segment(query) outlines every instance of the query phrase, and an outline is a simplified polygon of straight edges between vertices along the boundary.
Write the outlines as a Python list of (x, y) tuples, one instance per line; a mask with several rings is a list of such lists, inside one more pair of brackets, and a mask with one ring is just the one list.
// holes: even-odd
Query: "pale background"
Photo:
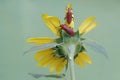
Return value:
[[(0, 80), (37, 80), (32, 77), (27, 74), (27, 73), (31, 72), (38, 73), (48, 73), (49, 69), (47, 68), (37, 67), (35, 62), (33, 58), (34, 56), (34, 52), (28, 53), (29, 54), (23, 56), (23, 52), (30, 48), (31, 45), (26, 43), (26, 39), (30, 37), (50, 36), (51, 37), (55, 38), (54, 34), (45, 26), (41, 18), (41, 14), (44, 13), (57, 16), (63, 21), (64, 16), (65, 12), (65, 6), (71, 1), (69, 0), (0, 0)], [(100, 22), (99, 23), (99, 26), (88, 34), (85, 36), (87, 36), (101, 43), (106, 49), (108, 53), (109, 57), (109, 59), (107, 59), (103, 56), (90, 50), (89, 55), (91, 56), (93, 63), (92, 65), (87, 65), (83, 68), (80, 68), (76, 66), (76, 80), (120, 80), (120, 36), (119, 38), (120, 30), (120, 0), (72, 0), (73, 9), (75, 18), (75, 25), (76, 29), (77, 29), (80, 23), (86, 18), (90, 16), (96, 16), (96, 21)], [(42, 78), (38, 80), (54, 80), (52, 79)]]

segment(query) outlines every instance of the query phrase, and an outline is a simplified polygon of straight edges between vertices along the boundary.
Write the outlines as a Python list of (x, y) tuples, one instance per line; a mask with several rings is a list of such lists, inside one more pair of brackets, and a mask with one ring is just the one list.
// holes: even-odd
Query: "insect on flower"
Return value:
[(65, 20), (65, 24), (69, 27), (74, 28), (74, 17), (72, 9), (72, 5), (70, 4), (68, 4), (66, 9)]
[[(71, 70), (70, 72), (72, 72), (71, 75), (72, 75), (71, 79), (74, 80), (75, 80), (73, 76), (74, 72), (73, 67), (74, 69), (74, 62), (81, 67), (84, 67), (85, 63), (92, 64), (91, 58), (89, 56), (86, 49), (89, 47), (100, 53), (104, 54), (107, 57), (105, 50), (103, 47), (95, 42), (83, 37), (83, 35), (88, 33), (89, 32), (99, 24), (96, 22), (94, 22), (95, 18), (96, 17), (90, 17), (84, 20), (82, 24), (80, 26), (77, 31), (75, 31), (73, 30), (74, 26), (74, 23), (72, 9), (71, 4), (68, 4), (66, 12), (65, 23), (62, 24), (60, 20), (55, 16), (50, 16), (46, 14), (44, 14), (43, 13), (42, 18), (45, 23), (50, 29), (50, 30), (58, 37), (54, 39), (49, 37), (43, 37), (31, 38), (26, 41), (28, 42), (36, 44), (29, 50), (25, 53), (33, 51), (37, 51), (37, 52), (34, 57), (39, 66), (47, 67), (48, 65), (50, 68), (50, 72), (52, 72), (55, 70), (57, 74), (59, 74), (66, 66), (66, 70), (68, 69), (67, 67), (69, 66)], [(60, 76), (62, 75), (37, 75), (32, 74), (32, 76), (39, 77), (40, 76), (49, 77), (55, 77), (63, 78), (63, 74), (62, 77)]]
[(68, 23), (69, 24), (70, 24), (73, 18), (73, 15), (72, 8), (68, 7), (70, 8), (67, 9), (66, 16), (65, 18)]
[(69, 27), (68, 28), (66, 24), (63, 24), (59, 26), (61, 27), (61, 28), (66, 31), (69, 35), (74, 36), (75, 32), (73, 31), (74, 30)]

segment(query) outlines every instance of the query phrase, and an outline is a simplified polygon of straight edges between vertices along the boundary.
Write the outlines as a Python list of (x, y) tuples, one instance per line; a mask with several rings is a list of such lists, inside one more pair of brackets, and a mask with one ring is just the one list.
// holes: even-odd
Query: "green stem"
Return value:
[(69, 57), (69, 64), (70, 74), (71, 80), (75, 80), (75, 76), (74, 65), (74, 53), (75, 49), (74, 45), (68, 47), (70, 48), (68, 49), (70, 54), (68, 55)]
[(71, 80), (75, 80), (75, 75), (74, 66), (74, 62), (72, 58), (70, 61), (69, 59), (69, 63), (70, 73)]

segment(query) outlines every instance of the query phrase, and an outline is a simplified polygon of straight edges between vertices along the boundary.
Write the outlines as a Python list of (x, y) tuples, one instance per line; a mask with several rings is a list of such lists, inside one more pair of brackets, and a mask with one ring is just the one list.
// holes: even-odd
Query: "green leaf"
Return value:
[(59, 74), (61, 75), (53, 74), (48, 75), (50, 74), (39, 74), (29, 73), (29, 75), (33, 76), (33, 77), (38, 79), (38, 78), (42, 77), (46, 77), (55, 78), (65, 78), (65, 74)]

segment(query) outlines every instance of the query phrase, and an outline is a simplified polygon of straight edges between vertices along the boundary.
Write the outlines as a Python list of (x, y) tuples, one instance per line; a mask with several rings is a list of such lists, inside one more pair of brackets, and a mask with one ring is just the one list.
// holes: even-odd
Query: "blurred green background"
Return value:
[[(106, 49), (108, 53), (109, 57), (109, 59), (107, 59), (102, 55), (94, 52), (90, 50), (89, 55), (91, 56), (93, 63), (92, 65), (87, 65), (83, 68), (81, 68), (77, 66), (75, 66), (76, 74), (76, 80), (120, 80), (120, 52), (120, 41), (120, 36), (119, 38), (120, 30), (120, 0), (0, 0), (0, 80), (37, 80), (27, 74), (30, 72), (35, 73), (47, 73), (49, 72), (49, 68), (47, 68), (37, 67), (33, 57), (34, 57), (34, 52), (28, 53), (29, 54), (23, 56), (23, 52), (30, 48), (31, 44), (26, 43), (26, 39), (32, 37), (38, 37), (49, 36), (55, 38), (55, 36), (44, 24), (41, 18), (41, 13), (46, 13), (50, 15), (58, 16), (63, 22), (64, 20), (65, 12), (65, 8), (68, 3), (71, 2), (73, 6), (74, 15), (75, 19), (75, 25), (76, 29), (77, 29), (82, 21), (86, 18), (90, 16), (96, 16), (96, 21), (100, 22), (99, 23), (99, 26), (95, 29), (86, 35), (88, 37), (101, 43)], [(54, 80), (50, 78), (49, 78), (42, 78), (38, 80)]]

